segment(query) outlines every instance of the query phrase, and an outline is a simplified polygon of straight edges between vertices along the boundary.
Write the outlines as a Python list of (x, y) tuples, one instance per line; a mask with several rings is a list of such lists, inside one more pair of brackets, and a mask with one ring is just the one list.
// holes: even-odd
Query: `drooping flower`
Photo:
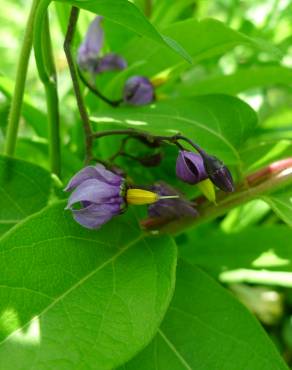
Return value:
[(163, 182), (158, 182), (153, 186), (152, 191), (160, 195), (161, 197), (168, 196), (172, 196), (177, 197), (172, 199), (170, 198), (164, 198), (160, 199), (155, 203), (151, 204), (148, 208), (148, 215), (152, 218), (161, 218), (171, 220), (175, 219), (184, 218), (197, 217), (198, 213), (191, 203), (178, 191), (169, 185)]
[(94, 166), (88, 166), (79, 171), (69, 182), (64, 191), (73, 191), (68, 200), (67, 209), (71, 210), (74, 218), (78, 223), (87, 228), (92, 229), (97, 229), (114, 217), (124, 212), (128, 204), (138, 205), (149, 204), (156, 202), (160, 199), (160, 195), (152, 191), (141, 189), (129, 188), (124, 177), (118, 174), (108, 170), (102, 164), (98, 164)]
[(74, 189), (68, 200), (68, 204), (66, 208), (71, 210), (74, 218), (77, 222), (87, 228), (93, 229), (97, 229), (103, 224), (107, 222), (113, 217), (123, 212), (126, 206), (125, 198), (126, 190), (126, 184), (124, 178), (108, 170), (101, 164), (98, 164), (94, 166), (87, 166), (76, 174), (70, 181), (64, 191), (70, 191)]
[(192, 184), (196, 184), (203, 180), (207, 179), (208, 175), (205, 169), (204, 164), (202, 157), (198, 154), (188, 151), (184, 150), (180, 150), (179, 153), (176, 164), (176, 173), (178, 178), (187, 183)]
[(229, 170), (224, 164), (224, 163), (214, 156), (212, 156), (205, 154), (203, 160), (204, 162), (204, 166), (210, 180), (220, 189), (226, 192), (233, 192), (234, 190), (234, 185), (233, 181), (232, 176)]
[(139, 76), (133, 76), (126, 81), (124, 88), (123, 96), (124, 100), (127, 104), (138, 106), (139, 105), (144, 105), (150, 103), (154, 100), (154, 88), (149, 79), (145, 77)]
[(80, 68), (93, 74), (98, 74), (106, 71), (121, 70), (126, 68), (127, 64), (125, 60), (120, 56), (114, 53), (110, 53), (103, 56), (104, 57), (99, 57), (100, 52), (103, 45), (104, 39), (104, 32), (101, 26), (101, 23), (104, 17), (98, 16), (90, 24), (86, 35), (84, 40), (81, 44), (78, 50), (77, 62)]

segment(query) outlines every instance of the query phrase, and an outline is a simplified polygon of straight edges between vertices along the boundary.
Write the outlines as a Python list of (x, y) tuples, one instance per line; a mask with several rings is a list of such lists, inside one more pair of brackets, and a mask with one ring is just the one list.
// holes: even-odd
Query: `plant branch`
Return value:
[(85, 147), (86, 155), (85, 162), (87, 163), (91, 160), (92, 156), (92, 149), (93, 137), (88, 114), (83, 99), (79, 84), (77, 68), (72, 55), (71, 49), (74, 36), (79, 15), (79, 8), (72, 6), (69, 21), (64, 43), (64, 49), (66, 56), (71, 76), (74, 91), (80, 115), (83, 125), (84, 132), (85, 138)]
[(121, 104), (123, 100), (121, 99), (115, 101), (111, 100), (103, 95), (99, 90), (88, 81), (87, 80), (79, 68), (77, 68), (78, 74), (80, 79), (87, 88), (94, 94), (99, 98), (108, 104), (114, 107), (116, 107), (120, 105), (120, 102)]
[[(144, 226), (149, 229), (159, 229), (160, 232), (168, 232), (175, 233), (182, 232), (184, 229), (198, 225), (205, 222), (210, 221), (224, 214), (235, 207), (246, 203), (254, 199), (259, 198), (267, 193), (274, 191), (287, 185), (292, 183), (292, 167), (290, 161), (290, 166), (279, 171), (275, 169), (275, 172), (271, 173), (269, 177), (264, 176), (263, 181), (247, 188), (244, 188), (240, 185), (236, 187), (237, 191), (231, 194), (225, 194), (221, 193), (219, 199), (217, 206), (215, 206), (209, 202), (205, 202), (198, 205), (196, 208), (199, 214), (197, 218), (176, 220), (170, 222), (166, 220), (162, 224), (158, 219), (158, 224), (156, 225), (155, 219), (146, 220)], [(266, 173), (266, 170), (261, 169), (256, 173)], [(253, 176), (259, 180), (257, 175), (253, 174)], [(291, 157), (289, 160), (292, 161)], [(250, 175), (247, 179), (251, 177)]]
[(28, 18), (23, 41), (22, 46), (20, 52), (16, 75), (15, 83), (8, 120), (7, 133), (5, 144), (5, 149), (4, 151), (6, 155), (13, 155), (15, 151), (16, 142), (18, 130), (24, 92), (26, 79), (29, 60), (31, 50), (32, 46), (33, 34), (34, 21), (39, 0), (33, 0)]

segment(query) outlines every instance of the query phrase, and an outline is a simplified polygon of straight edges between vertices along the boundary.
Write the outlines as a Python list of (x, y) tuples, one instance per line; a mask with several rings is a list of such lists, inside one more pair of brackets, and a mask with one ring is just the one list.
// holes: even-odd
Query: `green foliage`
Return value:
[(0, 352), (1, 364), (5, 369), (26, 368), (31, 367), (32, 361), (39, 370), (45, 365), (66, 369), (68, 363), (71, 368), (84, 368), (85, 364), (90, 368), (109, 369), (122, 363), (148, 343), (153, 336), (166, 310), (174, 289), (176, 258), (176, 246), (169, 237), (150, 238), (142, 233), (132, 212), (110, 223), (99, 231), (89, 231), (76, 224), (62, 202), (35, 214), (1, 239), (1, 280), (0, 287), (1, 337)]
[(0, 157), (0, 186), (1, 196), (0, 219), (0, 235), (22, 220), (46, 206), (50, 195), (51, 187), (51, 182), (50, 173), (37, 166), (26, 162), (5, 157)]
[(125, 365), (123, 369), (131, 370), (138, 369), (144, 370), (161, 369), (166, 369), (171, 365), (171, 370), (194, 369), (206, 370), (211, 369), (228, 369), (233, 370), (235, 365), (237, 369), (287, 369), (271, 342), (255, 319), (228, 293), (199, 268), (188, 265), (181, 262), (178, 267), (176, 289), (175, 295), (157, 335), (148, 347), (132, 361)]

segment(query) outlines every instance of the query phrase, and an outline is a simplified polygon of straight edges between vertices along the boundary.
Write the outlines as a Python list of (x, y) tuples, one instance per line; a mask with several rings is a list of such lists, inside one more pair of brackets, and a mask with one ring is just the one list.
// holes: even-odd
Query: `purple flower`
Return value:
[(78, 56), (77, 61), (80, 68), (88, 71), (93, 72), (96, 67), (98, 56), (103, 44), (104, 34), (103, 30), (101, 27), (101, 22), (104, 18), (98, 15), (92, 22), (89, 27), (86, 35), (84, 40), (80, 46), (78, 52)]
[(169, 185), (163, 182), (159, 182), (154, 185), (152, 189), (155, 193), (157, 193), (161, 196), (165, 196), (178, 195), (180, 198), (170, 199), (163, 199), (159, 200), (155, 203), (151, 204), (148, 208), (148, 215), (152, 218), (176, 219), (181, 218), (190, 217), (194, 217), (198, 215), (197, 211), (195, 209), (192, 205), (192, 203), (185, 199), (182, 194), (175, 189)]
[(107, 54), (103, 57), (99, 57), (99, 54), (103, 45), (104, 37), (104, 33), (101, 24), (103, 17), (97, 16), (92, 22), (89, 27), (85, 38), (78, 50), (78, 54), (77, 61), (80, 68), (89, 72), (93, 74), (98, 74), (106, 71), (121, 70), (127, 67), (127, 63), (123, 58), (116, 54), (112, 53)]
[(113, 53), (108, 53), (110, 54), (107, 54), (103, 57), (99, 59), (98, 60), (96, 64), (94, 72), (96, 73), (100, 73), (108, 71), (121, 70), (125, 69), (127, 67), (127, 63), (126, 62), (123, 58), (118, 55)]
[(233, 181), (232, 176), (229, 170), (224, 164), (224, 163), (214, 156), (212, 156), (205, 154), (203, 159), (205, 168), (209, 178), (218, 188), (226, 192), (232, 192), (235, 190)]
[(64, 191), (70, 191), (74, 190), (70, 196), (68, 202), (66, 209), (70, 209), (72, 211), (74, 219), (80, 224), (89, 229), (97, 229), (103, 224), (107, 222), (113, 217), (121, 213), (126, 205), (124, 198), (126, 190), (125, 179), (122, 177), (108, 170), (101, 164), (98, 164), (94, 166), (87, 166), (77, 173), (70, 181)]
[(187, 183), (192, 184), (196, 184), (199, 182), (208, 178), (208, 175), (205, 169), (204, 164), (202, 157), (198, 154), (189, 151), (181, 150), (179, 153), (176, 164), (176, 173), (178, 178)]
[(154, 88), (149, 79), (145, 77), (139, 76), (133, 76), (126, 81), (124, 88), (123, 96), (126, 103), (133, 105), (144, 105), (150, 103), (154, 100)]

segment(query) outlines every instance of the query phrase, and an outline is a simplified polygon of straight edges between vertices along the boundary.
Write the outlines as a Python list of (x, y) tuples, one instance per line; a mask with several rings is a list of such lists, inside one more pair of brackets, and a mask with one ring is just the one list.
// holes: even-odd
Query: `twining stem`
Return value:
[(22, 105), (27, 72), (30, 54), (32, 46), (33, 34), (34, 20), (39, 0), (33, 0), (30, 11), (24, 35), (23, 43), (20, 51), (15, 83), (8, 120), (7, 133), (4, 150), (6, 155), (13, 155), (15, 150), (17, 136)]
[(72, 7), (70, 15), (69, 22), (65, 38), (64, 46), (64, 50), (66, 55), (69, 68), (73, 85), (75, 95), (80, 115), (83, 123), (83, 127), (85, 136), (85, 146), (86, 154), (85, 163), (89, 162), (92, 157), (92, 145), (93, 141), (92, 130), (91, 130), (89, 117), (85, 106), (79, 84), (78, 78), (78, 74), (77, 70), (76, 65), (72, 56), (71, 50), (72, 42), (73, 41), (76, 28), (77, 21), (79, 16), (79, 9), (76, 7)]
[(80, 79), (85, 86), (94, 94), (106, 103), (114, 107), (116, 107), (120, 105), (122, 103), (123, 99), (116, 100), (112, 100), (106, 97), (94, 86), (88, 81), (87, 80), (82, 73), (79, 68), (77, 68), (78, 74)]
[(48, 14), (46, 13), (44, 20), (42, 34), (42, 46), (43, 59), (46, 64), (46, 67), (48, 75), (43, 81), (46, 93), (47, 109), (49, 128), (48, 126), (49, 140), (49, 152), (51, 172), (60, 177), (61, 168), (61, 164), (60, 141), (60, 127), (59, 104), (57, 90), (57, 79), (56, 70), (53, 57), (52, 48), (51, 38), (48, 19)]

